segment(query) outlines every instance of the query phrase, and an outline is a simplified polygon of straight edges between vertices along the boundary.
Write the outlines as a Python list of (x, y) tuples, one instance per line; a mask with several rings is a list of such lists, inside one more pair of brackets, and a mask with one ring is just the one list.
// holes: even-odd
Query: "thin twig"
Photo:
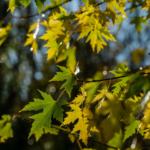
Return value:
[(110, 80), (107, 88), (107, 92), (109, 88), (111, 83), (111, 78)]
[(57, 102), (65, 91), (65, 88), (59, 96), (57, 100), (55, 101)]
[(118, 148), (111, 146), (110, 146), (106, 144), (100, 143), (102, 142), (96, 141), (94, 140), (89, 138), (88, 140), (92, 142), (97, 143), (106, 147), (107, 147), (115, 149), (119, 149)]
[[(136, 73), (132, 73), (122, 76), (109, 78), (97, 80), (85, 81), (83, 79), (79, 80), (76, 80), (76, 82), (83, 82), (87, 83), (94, 82), (98, 82), (102, 81), (113, 80), (121, 78), (127, 77), (134, 74), (138, 74)], [(137, 73), (140, 74), (150, 74), (150, 73)]]
[(81, 150), (82, 150), (82, 147), (78, 139), (76, 138), (77, 143), (80, 149)]
[(9, 16), (7, 16), (1, 20), (0, 19), (0, 23), (9, 18), (10, 18), (14, 17), (11, 15)]
[(12, 31), (13, 27), (23, 18), (19, 18), (13, 25), (11, 29)]
[(96, 85), (90, 92), (88, 95), (89, 96), (97, 86), (98, 86), (104, 81), (102, 81)]
[(136, 121), (143, 113), (143, 112), (142, 110), (136, 118)]

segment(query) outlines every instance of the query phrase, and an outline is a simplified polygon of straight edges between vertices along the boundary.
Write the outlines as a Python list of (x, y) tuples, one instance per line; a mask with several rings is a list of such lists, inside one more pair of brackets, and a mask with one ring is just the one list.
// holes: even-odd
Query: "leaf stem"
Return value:
[(81, 150), (82, 150), (82, 147), (78, 139), (76, 138), (77, 143), (80, 149)]
[(57, 102), (65, 91), (65, 88), (59, 96), (57, 100), (55, 101)]

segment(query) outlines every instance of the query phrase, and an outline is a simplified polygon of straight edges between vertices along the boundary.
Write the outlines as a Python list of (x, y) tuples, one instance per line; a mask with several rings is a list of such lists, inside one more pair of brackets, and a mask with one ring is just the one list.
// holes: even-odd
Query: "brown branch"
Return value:
[(82, 147), (78, 139), (76, 138), (77, 143), (80, 149), (81, 150), (82, 150)]
[(9, 18), (10, 18), (14, 17), (11, 15), (9, 16), (7, 16), (1, 20), (0, 19), (0, 23)]
[(142, 110), (136, 118), (136, 121), (143, 113), (143, 112)]
[(57, 102), (65, 91), (65, 88), (59, 96), (57, 100), (55, 101)]
[[(79, 80), (76, 80), (76, 82), (83, 82), (87, 83), (94, 82), (98, 82), (102, 81), (113, 80), (122, 78), (127, 77), (134, 74), (138, 74), (136, 73), (132, 73), (122, 76), (109, 78), (97, 80), (85, 81), (83, 79)], [(150, 73), (138, 73), (141, 74), (150, 74)]]
[(106, 144), (100, 143), (102, 142), (96, 141), (94, 140), (89, 138), (88, 140), (95, 143), (102, 145), (109, 148), (116, 149), (118, 150), (118, 148), (111, 146), (110, 146)]

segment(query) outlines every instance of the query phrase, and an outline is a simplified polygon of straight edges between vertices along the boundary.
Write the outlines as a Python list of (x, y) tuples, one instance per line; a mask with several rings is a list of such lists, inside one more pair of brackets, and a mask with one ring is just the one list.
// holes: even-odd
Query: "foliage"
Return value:
[[(82, 150), (95, 150), (92, 148), (88, 148), (88, 141), (95, 141), (91, 138), (99, 137), (96, 142), (111, 149), (122, 148), (126, 140), (139, 133), (145, 139), (150, 139), (150, 103), (146, 101), (146, 107), (143, 109), (140, 104), (144, 100), (143, 96), (149, 91), (149, 81), (150, 77), (149, 72), (149, 66), (144, 68), (133, 71), (124, 63), (117, 65), (115, 70), (108, 71), (115, 77), (105, 78), (103, 73), (97, 70), (93, 78), (81, 79), (80, 74), (81, 72), (77, 62), (76, 54), (79, 52), (74, 44), (77, 41), (84, 41), (84, 45), (90, 43), (92, 53), (99, 52), (106, 47), (109, 41), (113, 42), (117, 42), (114, 35), (110, 33), (109, 28), (111, 25), (115, 25), (119, 23), (118, 30), (120, 30), (123, 19), (128, 19), (125, 9), (126, 4), (130, 3), (123, 0), (103, 0), (95, 5), (91, 4), (90, 0), (82, 0), (84, 5), (79, 6), (80, 10), (75, 12), (68, 13), (62, 6), (64, 4), (72, 0), (65, 1), (63, 0), (51, 0), (51, 5), (43, 7), (45, 0), (34, 0), (40, 16), (37, 22), (33, 22), (29, 27), (26, 40), (23, 46), (31, 46), (30, 50), (36, 55), (40, 46), (37, 40), (41, 40), (46, 43), (43, 47), (48, 47), (47, 54), (47, 61), (51, 63), (53, 59), (55, 63), (62, 63), (62, 65), (56, 65), (61, 71), (56, 73), (53, 78), (50, 79), (49, 82), (56, 81), (57, 84), (62, 84), (60, 89), (64, 88), (63, 92), (57, 95), (57, 100), (54, 100), (53, 95), (39, 90), (44, 100), (35, 98), (33, 102), (29, 102), (20, 112), (27, 111), (35, 111), (37, 112), (30, 117), (33, 121), (32, 126), (28, 138), (30, 138), (34, 133), (37, 143), (44, 134), (50, 133), (58, 136), (60, 130), (66, 132), (71, 142), (74, 143), (76, 139), (80, 149), (83, 149), (80, 143), (80, 139), (84, 144), (85, 148)], [(142, 29), (142, 23), (148, 25), (147, 21), (150, 17), (150, 6), (148, 0), (138, 1), (130, 0), (134, 8), (137, 2), (141, 5), (141, 10), (146, 10), (148, 13), (146, 17), (135, 16), (130, 22), (130, 24), (134, 24), (138, 34), (140, 34)], [(9, 138), (13, 138), (12, 121), (15, 119), (9, 115), (2, 115), (2, 120), (0, 120), (0, 142), (4, 142)], [(31, 2), (31, 0), (9, 0), (8, 10), (10, 10), (13, 18), (14, 9), (23, 5), (26, 8)], [(139, 48), (132, 52), (132, 62), (139, 65), (146, 52), (144, 49)], [(5, 27), (0, 28), (0, 46), (4, 43), (13, 27), (9, 22)], [(46, 29), (46, 33), (39, 37), (37, 36), (40, 24)], [(74, 90), (78, 91), (80, 86), (81, 92), (74, 98), (70, 95)], [(41, 22), (42, 15), (49, 11), (51, 10), (46, 18)], [(66, 97), (69, 96), (69, 103), (67, 99), (60, 99), (62, 95), (66, 91)], [(137, 113), (145, 115), (142, 120)], [(99, 6), (105, 4), (105, 9), (102, 10)], [(25, 19), (35, 16), (27, 16)], [(18, 21), (19, 21), (24, 17), (20, 17)], [(73, 38), (75, 42), (71, 42)], [(66, 63), (62, 62), (66, 59)], [(82, 88), (80, 83), (83, 83)], [(63, 83), (59, 81), (66, 81)]]

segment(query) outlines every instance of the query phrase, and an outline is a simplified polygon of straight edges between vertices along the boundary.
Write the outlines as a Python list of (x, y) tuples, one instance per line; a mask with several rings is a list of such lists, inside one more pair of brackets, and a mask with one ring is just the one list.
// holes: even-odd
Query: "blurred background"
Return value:
[[(53, 60), (47, 61), (46, 51), (49, 49), (43, 46), (45, 42), (37, 38), (38, 48), (36, 57), (27, 45), (25, 48), (24, 45), (29, 27), (32, 23), (37, 21), (40, 16), (36, 15), (35, 17), (20, 20), (17, 24), (15, 24), (18, 18), (9, 18), (0, 23), (0, 27), (5, 27), (10, 22), (14, 26), (6, 40), (0, 47), (0, 117), (4, 114), (9, 114), (12, 116), (16, 115), (23, 107), (35, 98), (41, 98), (38, 89), (52, 95), (52, 97), (56, 100), (62, 91), (59, 89), (62, 83), (63, 82), (48, 82), (56, 73), (59, 69)], [(150, 28), (149, 21), (145, 22), (139, 19), (135, 18), (135, 16), (144, 16), (146, 12), (139, 10), (130, 9), (126, 12), (129, 20), (125, 19), (116, 25), (110, 25), (110, 30), (118, 42), (108, 42), (108, 45), (98, 53), (92, 52), (92, 49), (89, 43), (85, 43), (85, 38), (78, 41), (76, 41), (73, 36), (69, 45), (76, 46), (76, 61), (79, 62), (79, 66), (81, 73), (77, 74), (79, 79), (93, 78), (98, 73), (100, 78), (106, 78), (114, 76), (108, 71), (115, 69), (116, 65), (122, 62), (127, 62), (128, 67), (132, 70), (137, 69), (140, 67), (144, 67), (150, 64), (150, 55), (149, 57), (150, 49)], [(29, 140), (28, 136), (31, 126), (31, 122), (21, 118), (14, 118), (12, 125), (14, 137), (7, 140), (6, 143), (0, 143), (0, 149), (3, 150), (58, 150), (78, 150), (79, 148), (77, 143), (71, 143), (66, 133), (60, 131), (58, 135), (53, 135), (47, 134), (43, 135), (37, 143), (33, 134)], [(25, 16), (38, 13), (37, 8), (33, 0), (27, 8), (22, 7), (16, 8), (13, 14), (15, 16)], [(9, 10), (8, 12), (8, 2), (4, 0), (0, 0), (0, 20), (11, 15)], [(66, 12), (78, 11), (79, 9), (78, 5), (83, 5), (82, 1), (78, 0), (72, 0), (70, 3), (62, 5), (68, 11)], [(72, 99), (69, 99), (67, 93), (63, 94), (62, 98), (69, 102), (71, 100), (78, 94), (79, 87), (83, 84), (79, 83), (72, 92)], [(99, 149), (107, 149), (107, 148), (89, 141), (88, 147), (93, 147)], [(45, 33), (45, 28), (41, 25), (37, 36), (39, 37)], [(25, 118), (27, 118), (33, 114), (33, 112), (26, 112), (21, 114)], [(101, 1), (95, 0), (90, 0), (91, 5)], [(125, 8), (131, 8), (132, 2), (128, 3)], [(65, 66), (66, 60), (57, 64)], [(47, 0), (44, 6), (52, 4)], [(99, 7), (103, 10), (105, 7), (105, 3)], [(47, 18), (49, 11), (41, 21)], [(57, 123), (54, 119), (53, 124)]]

